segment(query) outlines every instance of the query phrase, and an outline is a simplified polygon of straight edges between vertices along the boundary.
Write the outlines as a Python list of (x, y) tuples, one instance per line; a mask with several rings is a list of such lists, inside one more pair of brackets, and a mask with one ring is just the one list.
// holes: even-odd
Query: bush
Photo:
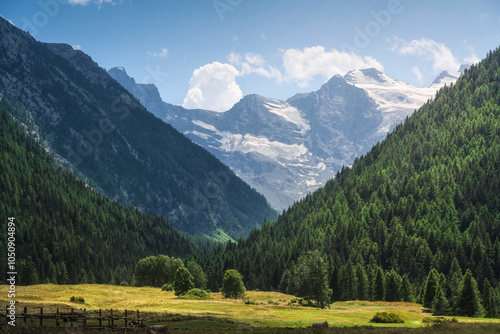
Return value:
[(455, 318), (455, 317), (451, 319), (444, 317), (426, 317), (422, 319), (422, 323), (438, 324), (449, 323), (455, 323), (459, 321)]
[(404, 321), (397, 314), (390, 312), (377, 312), (370, 321), (370, 323), (404, 323)]
[(71, 302), (77, 303), (81, 303), (81, 304), (85, 303), (85, 301), (83, 297), (78, 297), (72, 296), (70, 299)]
[(123, 286), (129, 286), (129, 283), (125, 281), (123, 281), (118, 285)]
[(189, 290), (186, 294), (178, 298), (185, 299), (201, 300), (212, 299), (212, 298), (207, 292), (203, 290), (198, 288), (194, 288), (194, 289)]
[(163, 284), (163, 285), (161, 289), (163, 291), (173, 291), (174, 289), (172, 285), (168, 283), (167, 283)]

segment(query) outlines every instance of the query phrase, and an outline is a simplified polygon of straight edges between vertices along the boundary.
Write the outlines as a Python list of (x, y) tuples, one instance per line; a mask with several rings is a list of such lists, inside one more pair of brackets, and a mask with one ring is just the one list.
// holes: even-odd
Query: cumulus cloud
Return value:
[(235, 79), (239, 74), (238, 70), (230, 64), (225, 64), (218, 62), (205, 65), (195, 70), (190, 80), (190, 87), (183, 102), (183, 107), (190, 109), (197, 109), (197, 108), (223, 112), (229, 109), (242, 98), (243, 94)]
[(337, 50), (326, 51), (323, 46), (315, 46), (311, 47), (307, 47), (302, 50), (296, 49), (289, 49), (284, 52), (283, 59), (283, 66), (285, 70), (285, 76), (287, 80), (296, 81), (299, 85), (304, 87), (308, 85), (317, 75), (328, 79), (337, 74), (344, 75), (348, 72), (354, 69), (369, 68), (375, 68), (383, 72), (383, 66), (378, 61), (371, 57), (363, 57), (353, 53), (341, 52)]
[(408, 43), (405, 39), (395, 38), (391, 50), (403, 55), (413, 55), (428, 61), (432, 62), (433, 71), (438, 72), (445, 70), (450, 71), (457, 71), (460, 67), (460, 63), (447, 46), (430, 39), (424, 38), (417, 40), (413, 40)]

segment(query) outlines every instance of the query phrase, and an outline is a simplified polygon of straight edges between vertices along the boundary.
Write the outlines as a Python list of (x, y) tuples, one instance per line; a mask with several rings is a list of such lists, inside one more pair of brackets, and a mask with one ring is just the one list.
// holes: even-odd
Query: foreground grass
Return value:
[[(287, 305), (294, 296), (273, 292), (247, 292), (248, 299), (253, 302), (247, 305), (241, 300), (224, 299), (220, 293), (212, 293), (213, 300), (188, 300), (178, 299), (173, 292), (162, 292), (159, 288), (141, 287), (128, 287), (90, 284), (86, 285), (46, 285), (22, 286), (16, 287), (16, 306), (19, 311), (25, 306), (29, 308), (44, 306), (44, 314), (55, 313), (56, 308), (66, 308), (85, 309), (90, 312), (100, 310), (140, 310), (141, 316), (147, 319), (147, 324), (166, 324), (171, 328), (207, 331), (216, 325), (215, 332), (222, 330), (249, 330), (266, 333), (266, 328), (309, 328), (313, 322), (328, 321), (330, 326), (342, 327), (347, 326), (351, 327), (350, 332), (355, 333), (357, 326), (391, 327), (383, 331), (401, 330), (393, 333), (404, 333), (406, 329), (421, 327), (423, 318), (429, 316), (419, 304), (398, 302), (377, 302), (359, 301), (337, 302), (331, 305), (330, 309), (321, 309)], [(470, 326), (477, 327), (477, 333), (489, 333), (486, 327), (491, 326), (497, 334), (500, 330), (500, 319), (458, 318), (460, 324), (471, 322)], [(373, 316), (378, 311), (395, 312), (406, 322), (403, 324), (367, 324)], [(7, 286), (3, 285), (0, 288), (0, 305), (7, 305)], [(69, 302), (72, 296), (85, 298), (85, 304)], [(480, 331), (478, 323), (482, 323), (486, 331)], [(461, 326), (450, 332), (459, 333)], [(454, 328), (452, 324), (446, 328)], [(37, 312), (32, 309), (29, 313)]]

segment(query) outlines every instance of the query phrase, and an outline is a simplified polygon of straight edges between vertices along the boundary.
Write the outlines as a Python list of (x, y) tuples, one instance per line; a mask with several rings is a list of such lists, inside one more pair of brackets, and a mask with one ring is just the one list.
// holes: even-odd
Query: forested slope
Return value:
[(500, 271), (500, 51), (496, 50), (464, 73), (455, 85), (445, 87), (367, 154), (357, 159), (351, 168), (345, 168), (323, 187), (295, 205), (281, 215), (275, 224), (265, 224), (261, 230), (252, 232), (248, 238), (219, 251), (204, 259), (212, 288), (216, 288), (224, 268), (237, 268), (243, 275), (248, 289), (289, 289), (289, 277), (283, 275), (301, 255), (311, 250), (317, 250), (328, 262), (328, 277), (334, 300), (361, 299), (391, 299), (386, 295), (374, 296), (377, 273), (383, 270), (384, 289), (391, 287), (390, 280), (395, 277), (395, 282), (410, 284), (412, 295), (419, 296), (433, 267), (440, 275), (442, 288), (448, 298), (453, 298), (458, 288), (457, 281), (469, 268), (482, 290), (486, 278), (497, 291)]
[[(56, 166), (54, 159), (40, 145), (27, 135), (25, 130), (18, 124), (4, 108), (0, 107), (0, 211), (2, 215), (0, 225), (1, 231), (7, 231), (7, 217), (14, 217), (16, 226), (15, 232), (16, 260), (19, 284), (30, 284), (46, 282), (63, 284), (68, 283), (119, 283), (123, 280), (131, 281), (134, 267), (139, 258), (155, 254), (164, 254), (182, 256), (196, 252), (196, 248), (164, 219), (150, 214), (146, 215), (131, 207), (126, 208), (122, 205), (112, 201), (90, 188), (63, 169)], [(7, 252), (3, 250), (0, 254), (0, 271), (7, 273)], [(0, 248), (7, 251), (7, 238), (0, 238)], [(22, 115), (22, 110), (12, 110), (12, 113)]]

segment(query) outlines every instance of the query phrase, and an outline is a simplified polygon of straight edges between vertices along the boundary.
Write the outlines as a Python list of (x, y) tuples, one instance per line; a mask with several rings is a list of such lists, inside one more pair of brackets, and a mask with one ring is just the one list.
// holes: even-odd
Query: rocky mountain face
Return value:
[(208, 150), (230, 167), (238, 175), (267, 198), (273, 207), (279, 210), (284, 209), (307, 193), (321, 186), (345, 165), (351, 165), (355, 158), (365, 153), (376, 143), (383, 138), (398, 124), (435, 94), (439, 88), (456, 80), (460, 73), (443, 72), (430, 87), (419, 88), (394, 79), (375, 69), (354, 70), (343, 76), (334, 76), (317, 91), (305, 94), (298, 94), (285, 101), (254, 95), (246, 96), (229, 110), (223, 113), (204, 110), (190, 110), (162, 102), (156, 87), (137, 83), (127, 75), (124, 68), (114, 68), (109, 71), (110, 75), (136, 96), (151, 112)]
[[(47, 44), (38, 42), (0, 17), (0, 96), (21, 103), (30, 115), (26, 118), (35, 122), (36, 136), (42, 138), (59, 163), (74, 173), (95, 189), (116, 200), (144, 211), (163, 215), (177, 228), (188, 233), (214, 236), (222, 239), (230, 237), (236, 239), (244, 235), (267, 219), (272, 220), (277, 216), (263, 196), (255, 191), (212, 155), (200, 146), (195, 144), (176, 130), (147, 111), (136, 98), (119, 84), (87, 55), (65, 44)], [(151, 86), (142, 96), (135, 92), (141, 99), (155, 92), (157, 87)]]

